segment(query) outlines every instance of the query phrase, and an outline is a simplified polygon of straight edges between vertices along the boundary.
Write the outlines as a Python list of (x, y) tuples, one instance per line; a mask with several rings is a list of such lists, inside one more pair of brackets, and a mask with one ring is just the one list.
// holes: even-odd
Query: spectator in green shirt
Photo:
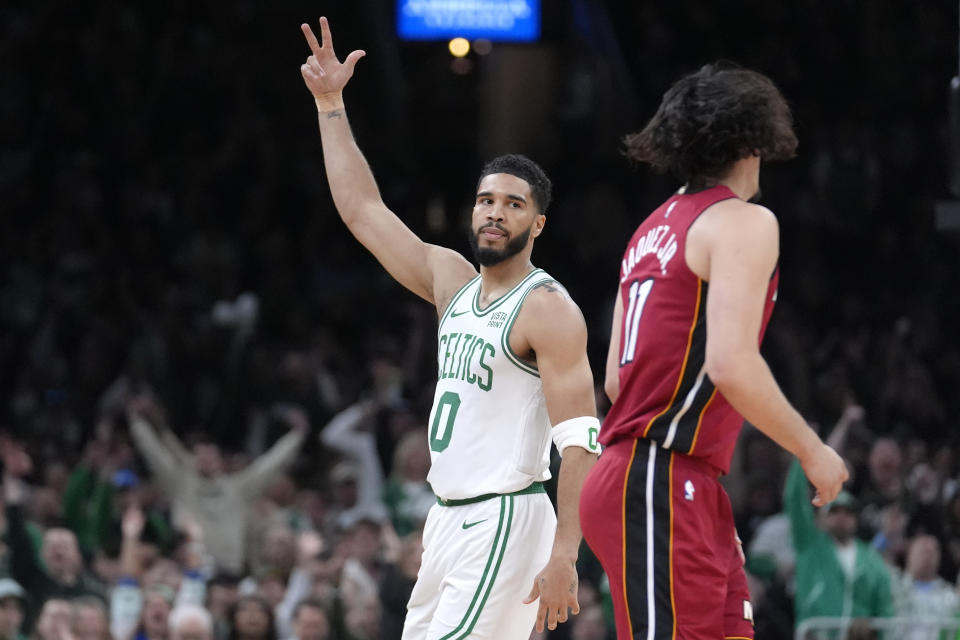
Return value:
[(52, 527), (43, 532), (40, 555), (38, 560), (33, 541), (28, 531), (26, 518), (24, 514), (27, 488), (22, 478), (30, 469), (29, 459), (19, 446), (5, 442), (2, 448), (4, 467), (2, 486), (6, 520), (6, 543), (9, 548), (9, 568), (11, 577), (21, 584), (30, 597), (25, 628), (31, 629), (38, 610), (50, 599), (68, 599), (86, 595), (95, 596), (106, 602), (103, 586), (85, 569), (76, 536), (69, 528)]
[(429, 509), (436, 504), (436, 499), (426, 479), (431, 463), (427, 440), (426, 431), (417, 431), (408, 433), (401, 438), (394, 453), (392, 472), (383, 488), (383, 501), (386, 505), (396, 534), (401, 537), (408, 535), (424, 523)]
[(857, 504), (853, 495), (843, 490), (835, 500), (822, 509), (819, 527), (810, 501), (807, 481), (799, 464), (795, 460), (789, 471), (785, 488), (784, 506), (790, 521), (792, 537), (797, 556), (796, 569), (795, 610), (797, 624), (810, 617), (868, 618), (875, 617), (891, 617), (894, 613), (892, 599), (890, 573), (881, 556), (868, 545), (855, 537), (857, 526)]

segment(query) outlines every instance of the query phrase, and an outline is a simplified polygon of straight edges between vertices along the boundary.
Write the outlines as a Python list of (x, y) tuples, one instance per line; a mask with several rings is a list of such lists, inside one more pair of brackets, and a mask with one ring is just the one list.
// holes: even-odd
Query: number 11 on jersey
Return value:
[(648, 279), (643, 281), (635, 280), (631, 283), (628, 293), (629, 301), (623, 327), (623, 344), (620, 366), (628, 364), (633, 361), (635, 355), (638, 329), (641, 316), (646, 302), (654, 283), (654, 279)]

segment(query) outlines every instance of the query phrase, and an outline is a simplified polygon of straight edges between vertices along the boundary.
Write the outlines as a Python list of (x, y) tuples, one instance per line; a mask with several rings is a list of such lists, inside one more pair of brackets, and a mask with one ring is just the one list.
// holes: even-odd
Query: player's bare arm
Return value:
[(604, 390), (611, 403), (616, 401), (619, 395), (620, 339), (623, 311), (622, 298), (618, 289), (614, 306), (611, 331), (605, 369), (605, 375)]
[(835, 499), (848, 475), (842, 459), (822, 441), (784, 396), (760, 353), (758, 340), (769, 281), (777, 263), (779, 247), (777, 220), (768, 209), (730, 198), (713, 205), (692, 225), (688, 234), (687, 263), (700, 278), (708, 282), (706, 368), (711, 380), (737, 411), (746, 419), (799, 459), (809, 479), (817, 490), (813, 503), (819, 506)]
[(595, 420), (596, 412), (592, 375), (586, 353), (587, 329), (580, 310), (561, 286), (552, 282), (545, 282), (533, 289), (527, 297), (511, 335), (511, 347), (517, 354), (535, 358), (540, 374), (549, 417), (555, 430), (581, 425), (584, 431), (581, 446), (567, 445), (561, 452), (563, 457), (559, 473), (557, 499), (558, 521), (554, 544), (548, 564), (536, 577), (527, 602), (540, 598), (536, 629), (555, 629), (557, 624), (567, 620), (568, 608), (574, 614), (580, 612), (577, 597), (578, 582), (575, 565), (582, 536), (579, 518), (579, 499), (584, 479), (597, 458), (596, 451), (596, 431), (587, 434), (590, 425), (584, 425), (583, 418)]
[(320, 18), (321, 42), (317, 39), (308, 24), (300, 25), (312, 53), (301, 67), (301, 74), (317, 105), (326, 172), (335, 206), (350, 231), (377, 259), (398, 282), (419, 296), (436, 305), (441, 313), (454, 292), (477, 273), (474, 267), (461, 255), (451, 250), (423, 242), (384, 203), (371, 170), (355, 141), (348, 122), (342, 93), (353, 74), (356, 62), (366, 54), (361, 50), (352, 51), (341, 63), (334, 52), (331, 32), (327, 19)]

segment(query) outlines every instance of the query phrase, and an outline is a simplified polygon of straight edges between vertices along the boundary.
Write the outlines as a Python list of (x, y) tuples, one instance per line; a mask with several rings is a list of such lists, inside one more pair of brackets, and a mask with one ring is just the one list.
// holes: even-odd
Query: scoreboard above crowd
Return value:
[(458, 37), (506, 42), (533, 42), (540, 38), (540, 0), (397, 0), (397, 34), (403, 40), (440, 40)]

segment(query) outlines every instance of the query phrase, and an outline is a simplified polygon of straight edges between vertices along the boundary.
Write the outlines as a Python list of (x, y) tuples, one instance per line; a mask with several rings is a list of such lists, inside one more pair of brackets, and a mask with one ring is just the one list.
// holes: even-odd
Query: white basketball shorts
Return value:
[(544, 492), (497, 496), (482, 501), (456, 506), (434, 505), (427, 516), (423, 537), (424, 550), (421, 567), (409, 601), (402, 640), (458, 640), (466, 638), (495, 638), (499, 640), (528, 640), (535, 622), (539, 602), (523, 604), (533, 585), (534, 578), (545, 566), (550, 556), (556, 525), (556, 517), (552, 504)]

